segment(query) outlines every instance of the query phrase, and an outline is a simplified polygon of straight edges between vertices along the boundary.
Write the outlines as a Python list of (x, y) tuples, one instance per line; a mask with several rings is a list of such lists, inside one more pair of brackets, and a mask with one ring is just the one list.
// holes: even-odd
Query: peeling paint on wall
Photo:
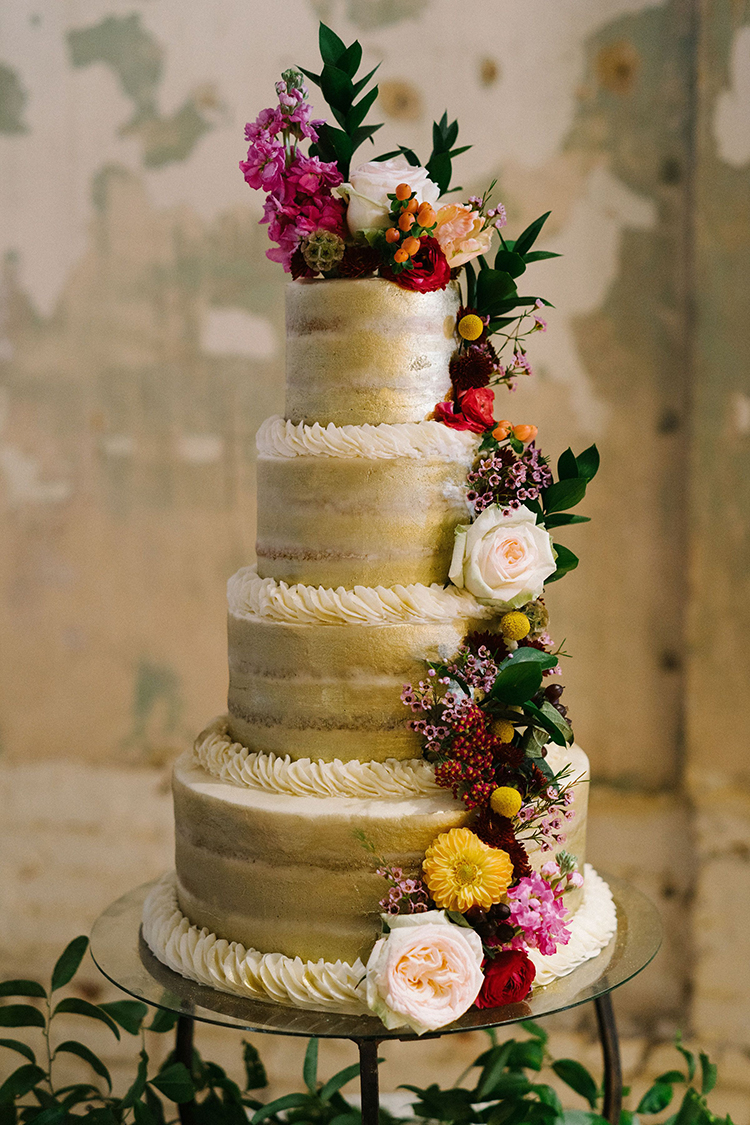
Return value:
[(733, 167), (740, 167), (750, 161), (750, 26), (743, 26), (736, 31), (732, 45), (728, 88), (723, 90), (716, 99), (713, 123), (718, 153), (721, 159)]
[(0, 62), (0, 133), (14, 134), (27, 132), (27, 126), (23, 120), (23, 110), (27, 99), (27, 95), (15, 70)]

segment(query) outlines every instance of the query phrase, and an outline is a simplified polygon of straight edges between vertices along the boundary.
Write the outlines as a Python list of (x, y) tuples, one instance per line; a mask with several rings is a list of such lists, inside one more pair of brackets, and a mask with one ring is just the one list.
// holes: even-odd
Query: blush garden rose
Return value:
[(481, 939), (475, 931), (450, 922), (443, 911), (429, 911), (425, 913), (383, 917), (391, 931), (376, 942), (366, 967), (366, 989), (368, 1006), (389, 1029), (407, 1026), (420, 1035), (451, 1023), (469, 1009), (476, 999), (483, 982), (482, 966), (483, 954)]
[(535, 514), (523, 505), (514, 510), (492, 505), (483, 511), (472, 524), (457, 526), (449, 577), (453, 584), (468, 591), (481, 601), (509, 609), (515, 609), (541, 596), (545, 581), (556, 569), (551, 536), (543, 527), (537, 526)]
[(350, 174), (350, 181), (337, 188), (335, 193), (348, 195), (347, 224), (352, 235), (363, 230), (382, 229), (390, 226), (390, 213), (391, 203), (386, 196), (395, 192), (398, 185), (407, 181), (419, 202), (436, 203), (440, 190), (429, 178), (427, 171), (423, 168), (410, 165), (405, 156), (401, 155), (386, 161), (373, 161), (361, 165)]
[(493, 227), (485, 227), (484, 217), (472, 208), (460, 203), (452, 203), (442, 206), (437, 212), (437, 225), (434, 236), (440, 245), (452, 270), (491, 250)]

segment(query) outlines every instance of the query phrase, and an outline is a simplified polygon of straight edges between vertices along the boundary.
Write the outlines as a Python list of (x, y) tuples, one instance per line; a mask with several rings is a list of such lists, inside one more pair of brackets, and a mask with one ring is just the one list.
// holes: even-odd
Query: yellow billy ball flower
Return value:
[(484, 323), (478, 315), (474, 314), (467, 314), (460, 319), (458, 326), (458, 330), (461, 337), (468, 341), (473, 341), (479, 338), (482, 334), (485, 327)]
[(518, 790), (512, 787), (507, 786), (503, 786), (494, 790), (490, 799), (490, 804), (493, 811), (498, 815), (508, 818), (513, 818), (519, 811), (522, 804), (522, 797)]
[(530, 631), (530, 622), (528, 618), (525, 614), (518, 611), (513, 611), (506, 614), (501, 618), (500, 625), (501, 633), (506, 640), (518, 641), (526, 637)]
[(503, 719), (497, 719), (492, 722), (490, 729), (491, 733), (498, 738), (504, 743), (510, 743), (514, 736), (515, 729), (512, 723)]
[(423, 866), (423, 877), (437, 907), (462, 913), (476, 906), (486, 911), (504, 896), (513, 877), (513, 865), (506, 851), (490, 847), (468, 828), (455, 828), (439, 836), (427, 850)]

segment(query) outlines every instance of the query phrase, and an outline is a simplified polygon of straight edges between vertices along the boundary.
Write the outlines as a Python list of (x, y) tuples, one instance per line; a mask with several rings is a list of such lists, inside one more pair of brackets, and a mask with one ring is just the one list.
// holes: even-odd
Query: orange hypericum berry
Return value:
[(398, 225), (401, 230), (405, 232), (409, 230), (414, 223), (414, 216), (407, 212), (403, 212), (398, 221)]
[(412, 193), (409, 185), (405, 183), (401, 183), (396, 188), (395, 194), (398, 201), (403, 201), (409, 198)]
[(523, 443), (527, 443), (533, 440), (536, 436), (538, 432), (538, 428), (536, 426), (529, 424), (522, 424), (513, 427), (513, 434), (516, 439)]
[(387, 243), (393, 243), (399, 241), (401, 236), (399, 231), (394, 227), (392, 227), (386, 230), (385, 236)]
[(405, 209), (408, 212), (415, 215), (418, 209), (419, 205), (416, 198), (410, 200)]
[(402, 249), (410, 256), (412, 256), (418, 252), (421, 244), (418, 238), (411, 236), (405, 239), (402, 245)]
[(409, 255), (404, 248), (399, 248), (394, 254), (394, 261), (401, 264), (409, 260)]
[(428, 204), (423, 204), (418, 213), (417, 220), (420, 226), (424, 228), (429, 228), (435, 224), (437, 217), (433, 208)]
[(498, 441), (505, 440), (509, 435), (512, 429), (512, 425), (510, 421), (506, 420), (501, 420), (492, 432), (494, 438)]

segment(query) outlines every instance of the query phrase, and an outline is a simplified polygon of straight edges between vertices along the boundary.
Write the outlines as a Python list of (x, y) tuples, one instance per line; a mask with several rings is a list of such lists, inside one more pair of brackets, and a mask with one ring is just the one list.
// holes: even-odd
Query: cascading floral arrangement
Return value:
[[(448, 580), (495, 611), (484, 632), (470, 634), (452, 659), (428, 664), (424, 681), (405, 686), (402, 697), (437, 781), (468, 808), (470, 825), (440, 834), (430, 847), (417, 876), (377, 858), (377, 872), (389, 886), (381, 902), (383, 933), (372, 952), (366, 973), (368, 1003), (388, 1027), (408, 1025), (420, 1033), (446, 1025), (472, 1005), (491, 1007), (524, 999), (536, 974), (529, 950), (549, 955), (569, 940), (565, 894), (583, 883), (575, 857), (564, 850), (566, 824), (573, 816), (575, 778), (569, 766), (555, 772), (546, 761), (550, 743), (564, 747), (574, 740), (559, 682), (561, 652), (550, 640), (543, 588), (578, 566), (576, 555), (553, 539), (553, 531), (588, 519), (569, 511), (581, 501), (600, 464), (595, 445), (577, 456), (568, 448), (557, 461), (557, 479), (536, 444), (537, 426), (494, 419), (494, 387), (514, 389), (518, 377), (533, 374), (526, 352), (527, 337), (546, 330), (543, 297), (519, 295), (517, 282), (530, 264), (559, 255), (533, 248), (549, 213), (539, 216), (515, 240), (504, 237), (507, 218), (503, 203), (491, 203), (495, 182), (481, 195), (450, 202), (453, 159), (471, 146), (456, 147), (458, 124), (444, 117), (433, 125), (433, 150), (424, 166), (412, 149), (401, 146), (351, 170), (353, 153), (382, 126), (363, 124), (379, 90), (367, 87), (377, 68), (357, 79), (363, 51), (357, 41), (348, 46), (322, 23), (319, 40), (323, 65), (319, 75), (301, 68), (284, 71), (276, 87), (279, 102), (245, 127), (249, 154), (239, 165), (249, 186), (266, 192), (263, 220), (275, 245), (266, 253), (296, 279), (383, 278), (407, 290), (430, 293), (459, 280), (463, 290), (456, 320), (456, 348), (450, 362), (451, 393), (433, 412), (437, 422), (477, 434), (477, 454), (466, 483), (467, 522), (457, 527)], [(312, 119), (305, 77), (319, 87), (337, 124)], [(538, 872), (532, 869), (527, 850), (530, 844), (551, 855)]]

